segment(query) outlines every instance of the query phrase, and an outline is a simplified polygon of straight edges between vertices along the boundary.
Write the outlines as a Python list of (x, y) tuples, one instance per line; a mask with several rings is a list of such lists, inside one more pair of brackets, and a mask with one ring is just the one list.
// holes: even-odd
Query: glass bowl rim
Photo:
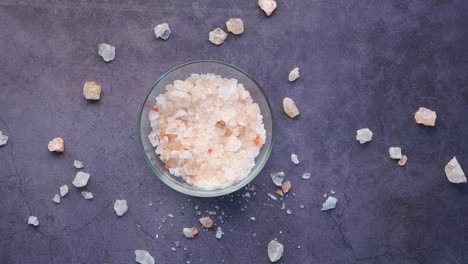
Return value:
[[(188, 195), (198, 197), (216, 197), (229, 194), (241, 189), (257, 177), (269, 159), (272, 151), (274, 140), (274, 120), (271, 105), (263, 89), (258, 82), (243, 70), (231, 64), (215, 60), (193, 60), (178, 65), (170, 69), (160, 76), (151, 86), (148, 90), (138, 113), (137, 131), (139, 139), (140, 146), (146, 161), (152, 172), (158, 178), (165, 184), (178, 192)], [(225, 188), (212, 190), (194, 189), (190, 189), (178, 184), (174, 184), (174, 181), (165, 176), (158, 173), (149, 159), (144, 147), (141, 128), (142, 117), (145, 106), (145, 102), (147, 102), (151, 93), (156, 86), (171, 73), (185, 66), (198, 63), (209, 63), (220, 64), (231, 68), (243, 74), (256, 85), (266, 102), (271, 118), (271, 142), (270, 147), (266, 149), (266, 154), (265, 158), (261, 160), (243, 180), (240, 181), (235, 184)], [(253, 170), (256, 166), (258, 169), (255, 171)]]

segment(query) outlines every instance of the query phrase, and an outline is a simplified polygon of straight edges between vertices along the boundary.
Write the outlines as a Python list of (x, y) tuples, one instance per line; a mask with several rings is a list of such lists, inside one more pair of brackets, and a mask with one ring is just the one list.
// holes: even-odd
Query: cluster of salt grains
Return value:
[(156, 104), (149, 113), (149, 118), (152, 130), (148, 137), (152, 145), (156, 148), (155, 152), (166, 165), (171, 174), (182, 177), (189, 183), (204, 189), (212, 189), (223, 188), (237, 182), (246, 177), (255, 164), (254, 160), (265, 141), (266, 133), (258, 104), (254, 103), (248, 91), (235, 79), (227, 79), (215, 74), (193, 74), (184, 81), (178, 80), (166, 86), (167, 92), (156, 97)]

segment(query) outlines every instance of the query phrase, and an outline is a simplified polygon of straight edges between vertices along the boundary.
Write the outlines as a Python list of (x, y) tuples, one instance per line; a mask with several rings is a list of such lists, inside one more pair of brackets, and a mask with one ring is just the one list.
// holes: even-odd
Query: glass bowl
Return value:
[[(259, 84), (242, 70), (232, 65), (218, 61), (204, 60), (199, 60), (182, 64), (170, 70), (162, 75), (151, 87), (145, 97), (143, 104), (139, 113), (138, 126), (138, 132), (141, 146), (143, 150), (146, 161), (155, 175), (162, 181), (170, 187), (179, 192), (189, 195), (201, 197), (215, 197), (231, 193), (245, 186), (257, 176), (267, 162), (271, 152), (273, 140), (273, 119), (271, 109), (267, 99)], [(266, 137), (265, 144), (261, 147), (259, 155), (255, 158), (255, 165), (246, 177), (233, 185), (221, 189), (207, 190), (199, 188), (188, 183), (181, 177), (174, 176), (165, 168), (165, 164), (160, 160), (149, 140), (148, 135), (151, 131), (149, 119), (149, 110), (154, 106), (156, 97), (160, 94), (165, 92), (165, 86), (172, 83), (176, 80), (184, 80), (193, 73), (213, 73), (221, 76), (225, 78), (234, 78), (244, 85), (245, 89), (249, 92), (254, 102), (258, 104), (260, 108), (266, 132)]]

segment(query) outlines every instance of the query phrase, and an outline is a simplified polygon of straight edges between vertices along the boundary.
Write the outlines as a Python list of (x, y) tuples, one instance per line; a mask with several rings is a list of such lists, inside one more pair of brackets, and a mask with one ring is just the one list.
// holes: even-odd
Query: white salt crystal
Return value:
[(277, 262), (282, 256), (284, 251), (284, 247), (282, 244), (275, 240), (271, 240), (268, 245), (268, 256), (271, 262)]
[(435, 122), (437, 117), (436, 112), (431, 110), (424, 107), (420, 107), (418, 111), (416, 112), (414, 117), (416, 122), (416, 123), (421, 124), (427, 126), (435, 126)]
[(109, 62), (115, 59), (115, 47), (106, 43), (103, 43), (98, 45), (98, 54), (105, 60), (103, 61)]
[(300, 68), (296, 67), (294, 69), (290, 71), (288, 78), (288, 79), (290, 82), (294, 82), (296, 80), (300, 77), (299, 69)]
[(64, 142), (63, 138), (59, 137), (58, 137), (56, 138), (55, 138), (51, 141), (48, 144), (48, 150), (51, 152), (63, 152), (64, 150)]
[(227, 31), (231, 32), (236, 35), (243, 33), (244, 29), (244, 25), (242, 20), (239, 18), (230, 18), (226, 23)]
[(7, 144), (9, 138), (8, 137), (8, 136), (3, 134), (1, 130), (0, 132), (0, 146), (6, 145), (6, 142)]
[(84, 167), (82, 162), (77, 160), (74, 160), (74, 167), (78, 169), (80, 169)]
[(227, 37), (227, 33), (225, 33), (221, 28), (217, 28), (215, 29), (209, 33), (209, 41), (214, 44), (216, 45), (220, 45), (224, 43), (224, 42)]
[(402, 156), (401, 148), (399, 147), (390, 147), (389, 150), (389, 154), (391, 159), (397, 159), (399, 160)]
[(217, 235), (215, 235), (217, 239), (221, 239), (224, 233), (221, 228), (222, 227), (217, 227), (216, 234)]
[(77, 173), (72, 183), (75, 187), (82, 187), (86, 186), (88, 181), (90, 177), (90, 174), (86, 173), (80, 171), (80, 172)]
[(28, 223), (29, 225), (38, 226), (39, 224), (38, 218), (35, 216), (29, 216), (28, 221)]
[(280, 209), (280, 210), (284, 210), (286, 205), (285, 204), (283, 201)]
[(86, 81), (83, 87), (83, 93), (84, 97), (88, 100), (100, 100), (101, 88), (101, 87), (97, 82), (93, 81)]
[(270, 175), (273, 182), (276, 186), (280, 187), (285, 178), (285, 173), (281, 171), (279, 172), (271, 173)]
[(169, 27), (168, 23), (164, 23), (157, 25), (154, 29), (154, 33), (156, 37), (156, 38), (160, 38), (164, 40), (166, 40), (170, 37), (171, 33), (171, 31)]
[(59, 204), (60, 202), (60, 195), (59, 194), (55, 194), (52, 199), (55, 203)]
[(330, 210), (335, 209), (336, 205), (336, 204), (338, 201), (337, 199), (331, 196), (329, 196), (323, 204), (322, 207), (321, 211), (326, 211)]
[(276, 8), (277, 6), (277, 4), (275, 0), (258, 0), (258, 6), (264, 11), (267, 16), (270, 16)]
[(291, 118), (293, 118), (300, 114), (300, 113), (295, 103), (291, 98), (287, 97), (286, 96), (283, 100), (283, 109), (286, 114)]
[(116, 200), (114, 204), (114, 209), (117, 215), (120, 216), (124, 215), (128, 210), (127, 201), (125, 200)]
[(289, 209), (287, 209), (286, 212), (288, 215), (292, 214), (292, 211)]
[(300, 163), (300, 162), (297, 155), (293, 153), (292, 155), (291, 153), (291, 160), (295, 165), (296, 163), (296, 165)]
[(63, 197), (69, 192), (69, 189), (67, 185), (64, 185), (60, 187), (60, 196)]
[(250, 217), (250, 220), (255, 221), (257, 219), (254, 217)]
[(306, 172), (307, 173), (303, 173), (301, 177), (302, 179), (306, 179), (306, 180), (310, 179), (311, 175), (310, 173)]
[(154, 258), (150, 255), (148, 251), (144, 250), (136, 250), (134, 251), (135, 255), (135, 260), (137, 263), (144, 264), (155, 264), (155, 262)]
[(235, 152), (239, 150), (240, 149), (242, 145), (242, 141), (239, 140), (236, 136), (232, 135), (231, 135), (228, 140), (225, 148), (226, 148), (227, 151)]
[(467, 183), (467, 179), (456, 157), (453, 157), (447, 164), (445, 167), (445, 172), (448, 179), (451, 183)]
[(168, 217), (172, 219), (174, 218), (174, 215), (171, 213), (170, 214), (169, 212)]
[(93, 199), (93, 194), (90, 192), (86, 191), (82, 191), (81, 194), (82, 195), (84, 199), (88, 200)]
[(183, 235), (187, 238), (192, 238), (196, 235), (198, 234), (198, 229), (194, 227), (190, 228), (183, 228)]
[(276, 201), (277, 200), (276, 196), (272, 195), (274, 194), (269, 193), (267, 194), (271, 199)]
[(361, 143), (359, 144), (363, 144), (372, 140), (372, 138), (373, 134), (371, 130), (367, 128), (365, 128), (357, 130), (356, 135), (356, 140), (357, 140)]

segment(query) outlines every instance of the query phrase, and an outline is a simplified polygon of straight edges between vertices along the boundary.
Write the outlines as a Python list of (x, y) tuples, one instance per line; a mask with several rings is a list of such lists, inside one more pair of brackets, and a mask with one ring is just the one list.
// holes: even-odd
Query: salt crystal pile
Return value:
[(276, 1), (272, 0), (258, 0), (258, 6), (264, 11), (267, 16), (270, 16), (273, 12), (276, 9), (277, 5)]
[(398, 162), (398, 165), (401, 166), (405, 166), (407, 162), (408, 159), (406, 155), (402, 155), (402, 156)]
[(82, 191), (81, 194), (82, 195), (84, 199), (88, 200), (93, 199), (93, 194), (90, 192), (86, 191)]
[(101, 88), (101, 87), (99, 84), (94, 81), (86, 81), (83, 87), (83, 93), (84, 97), (88, 100), (100, 100)]
[(467, 183), (467, 179), (456, 157), (453, 157), (448, 163), (445, 167), (445, 172), (448, 179), (451, 183)]
[(77, 160), (74, 160), (74, 167), (78, 169), (80, 169), (84, 167), (82, 162)]
[(128, 210), (127, 201), (125, 200), (119, 200), (117, 199), (114, 204), (114, 210), (118, 216), (123, 216)]
[(247, 176), (255, 164), (255, 157), (259, 155), (260, 149), (266, 140), (266, 132), (259, 106), (253, 102), (249, 92), (237, 80), (224, 78), (213, 74), (193, 74), (185, 80), (177, 80), (166, 87), (167, 92), (156, 97), (156, 104), (149, 112), (149, 119), (152, 129), (148, 137), (152, 145), (156, 147), (155, 152), (159, 157), (171, 174), (184, 179), (189, 183), (197, 187), (208, 190), (223, 188), (234, 184)]
[(283, 182), (285, 178), (285, 173), (281, 171), (282, 172), (279, 172), (271, 173), (270, 176), (273, 182), (276, 186), (280, 187)]
[(296, 67), (294, 69), (290, 71), (288, 78), (289, 82), (293, 82), (299, 78), (300, 76), (299, 69), (300, 68)]
[(244, 26), (243, 21), (239, 18), (230, 18), (226, 23), (227, 31), (230, 32), (231, 32), (236, 35), (242, 34), (244, 30)]
[(187, 238), (191, 238), (195, 237), (198, 233), (198, 229), (194, 227), (190, 228), (183, 228), (183, 235)]
[(372, 132), (369, 128), (364, 128), (356, 131), (356, 140), (357, 140), (361, 143), (359, 144), (363, 144), (372, 140), (373, 133)]
[(292, 155), (291, 153), (291, 160), (295, 165), (296, 163), (296, 165), (300, 163), (300, 162), (297, 155), (293, 153)]
[(293, 118), (300, 114), (300, 113), (295, 103), (291, 98), (285, 97), (283, 100), (283, 109), (286, 114), (291, 118)]
[(284, 251), (284, 247), (282, 244), (275, 240), (271, 240), (268, 245), (268, 256), (271, 262), (277, 262), (282, 256)]
[(48, 150), (51, 152), (63, 152), (64, 150), (64, 140), (60, 137), (56, 137), (58, 138), (55, 138), (51, 141), (48, 144)]
[(435, 122), (437, 117), (436, 112), (431, 110), (424, 107), (420, 107), (418, 111), (416, 112), (414, 117), (416, 122), (416, 123), (421, 124), (427, 126), (435, 126)]
[(397, 159), (397, 160), (401, 159), (402, 155), (401, 148), (399, 147), (390, 147), (389, 150), (389, 154), (391, 159)]
[(29, 216), (28, 221), (28, 223), (29, 225), (38, 226), (39, 224), (38, 218), (35, 216)]
[(336, 205), (336, 204), (338, 201), (337, 199), (331, 196), (330, 195), (324, 203), (323, 203), (321, 211), (326, 211), (330, 210), (335, 209)]
[(224, 233), (221, 228), (222, 227), (217, 227), (216, 234), (217, 235), (215, 235), (217, 239), (221, 239)]
[(6, 145), (6, 142), (7, 144), (9, 138), (8, 137), (8, 136), (3, 134), (1, 130), (0, 132), (0, 146)]
[(164, 23), (157, 25), (154, 29), (154, 33), (156, 37), (156, 38), (160, 38), (164, 40), (167, 40), (171, 34), (171, 31), (169, 27), (168, 23)]
[(208, 228), (210, 228), (213, 224), (213, 220), (209, 217), (202, 217), (204, 218), (200, 218), (199, 220), (203, 227)]
[(82, 172), (78, 172), (75, 177), (72, 183), (74, 186), (79, 188), (82, 187), (86, 186), (88, 181), (90, 177), (90, 174)]
[(144, 264), (155, 264), (155, 262), (154, 258), (150, 255), (148, 251), (144, 250), (136, 250), (134, 251), (135, 255), (135, 260), (137, 263)]
[(215, 29), (209, 33), (209, 41), (214, 44), (216, 45), (220, 45), (224, 43), (224, 42), (227, 37), (227, 33), (225, 33), (221, 28), (217, 28)]
[(66, 185), (62, 185), (64, 186), (61, 186), (59, 190), (60, 192), (60, 196), (63, 197), (67, 194), (68, 194), (69, 190), (68, 186)]
[(106, 43), (103, 43), (98, 45), (98, 54), (105, 60), (103, 61), (109, 62), (115, 59), (115, 47)]
[(55, 203), (59, 204), (60, 202), (60, 195), (59, 194), (55, 194), (52, 199)]

